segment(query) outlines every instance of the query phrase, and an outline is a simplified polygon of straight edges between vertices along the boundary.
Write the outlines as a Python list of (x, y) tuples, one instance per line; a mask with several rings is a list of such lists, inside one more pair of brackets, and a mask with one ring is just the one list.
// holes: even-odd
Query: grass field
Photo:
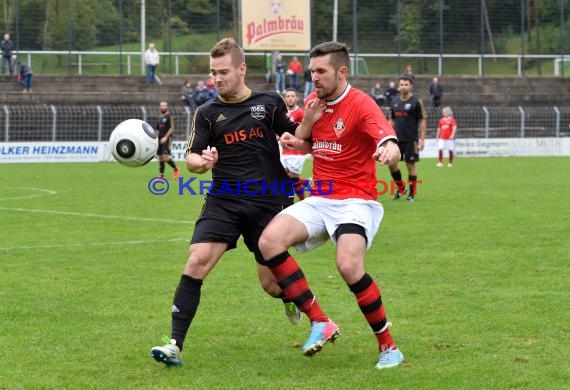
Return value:
[[(367, 257), (367, 271), (379, 282), (394, 336), (406, 358), (404, 366), (387, 372), (373, 369), (377, 356), (375, 339), (334, 266), (334, 247), (330, 244), (298, 257), (323, 308), (341, 327), (342, 337), (314, 358), (303, 358), (298, 346), (305, 341), (309, 326), (306, 319), (295, 328), (284, 317), (281, 304), (265, 295), (258, 285), (253, 260), (243, 245), (225, 255), (203, 285), (202, 303), (187, 340), (182, 368), (169, 369), (151, 360), (148, 350), (170, 331), (170, 303), (187, 255), (187, 243), (201, 206), (200, 196), (177, 196), (175, 182), (166, 196), (152, 196), (146, 184), (157, 172), (156, 162), (135, 170), (114, 164), (28, 164), (0, 165), (0, 213), (3, 227), (0, 237), (0, 388), (127, 388), (360, 389), (377, 388), (420, 389), (564, 389), (570, 384), (570, 216), (567, 197), (570, 193), (570, 158), (474, 158), (457, 160), (454, 168), (435, 168), (435, 161), (426, 159), (419, 164), (420, 191), (415, 203), (381, 197), (386, 210), (383, 224)], [(378, 176), (389, 181), (385, 167)]]

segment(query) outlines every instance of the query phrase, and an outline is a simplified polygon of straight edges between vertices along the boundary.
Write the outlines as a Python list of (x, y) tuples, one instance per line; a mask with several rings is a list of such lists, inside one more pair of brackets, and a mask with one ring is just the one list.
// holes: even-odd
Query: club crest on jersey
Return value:
[(262, 105), (251, 106), (251, 115), (254, 119), (261, 120), (265, 118), (265, 107), (266, 106)]
[(345, 125), (342, 119), (340, 117), (335, 123), (333, 128), (335, 133), (337, 137), (340, 137), (344, 131), (345, 129)]
[(411, 105), (410, 103), (406, 103), (404, 107), (406, 111), (409, 111), (411, 109)]

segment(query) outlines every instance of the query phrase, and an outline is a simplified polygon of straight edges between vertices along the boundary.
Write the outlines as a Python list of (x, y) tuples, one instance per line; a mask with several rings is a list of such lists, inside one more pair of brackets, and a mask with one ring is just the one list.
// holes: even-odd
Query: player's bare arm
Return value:
[(190, 172), (199, 174), (204, 173), (211, 169), (218, 160), (218, 153), (215, 147), (204, 149), (201, 154), (193, 153), (189, 153), (186, 157), (186, 167)]
[(397, 144), (394, 139), (389, 139), (380, 145), (375, 152), (372, 157), (374, 160), (379, 161), (381, 165), (392, 165), (397, 163), (400, 159), (400, 152), (399, 148)]
[(326, 107), (326, 102), (317, 98), (316, 98), (306, 103), (305, 108), (305, 112), (303, 120), (297, 128), (295, 132), (295, 137), (302, 139), (311, 139), (311, 130), (313, 125), (322, 115)]
[(173, 128), (171, 126), (167, 132), (164, 137), (161, 138), (160, 143), (163, 144), (167, 143), (171, 136), (172, 136), (173, 132)]
[(424, 149), (425, 143), (426, 130), (427, 126), (427, 121), (424, 119), (420, 119), (419, 124), (418, 122), (419, 128), (419, 137), (418, 148), (421, 152)]
[(300, 139), (289, 133), (285, 132), (280, 136), (279, 141), (284, 149), (293, 149), (298, 150), (304, 153), (308, 154), (312, 152), (312, 143), (308, 140), (304, 139)]

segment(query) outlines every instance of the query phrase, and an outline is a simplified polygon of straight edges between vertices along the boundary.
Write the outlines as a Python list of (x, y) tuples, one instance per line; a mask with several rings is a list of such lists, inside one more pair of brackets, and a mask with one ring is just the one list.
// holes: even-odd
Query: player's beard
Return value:
[(162, 109), (160, 110), (161, 114), (164, 114), (168, 111), (166, 110)]
[(329, 88), (327, 88), (323, 85), (319, 83), (318, 87), (317, 84), (314, 85), (316, 93), (318, 98), (324, 100), (328, 100), (336, 90), (337, 89), (337, 85), (336, 84)]

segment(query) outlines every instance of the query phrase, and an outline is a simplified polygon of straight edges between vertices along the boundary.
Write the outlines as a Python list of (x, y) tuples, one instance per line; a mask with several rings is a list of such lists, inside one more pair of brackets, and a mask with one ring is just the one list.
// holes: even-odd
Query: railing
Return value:
[[(353, 64), (359, 64), (351, 71), (356, 75), (377, 74), (399, 74), (404, 62), (421, 61), (424, 69), (416, 69), (416, 73), (437, 74), (457, 74), (458, 69), (465, 75), (476, 75), (480, 77), (488, 74), (525, 76), (529, 62), (546, 61), (548, 66), (545, 66), (544, 74), (554, 76), (570, 76), (570, 70), (565, 71), (564, 62), (570, 60), (569, 56), (551, 55), (517, 55), (463, 54), (397, 54), (393, 53), (375, 54), (363, 54), (353, 55)], [(25, 58), (38, 74), (69, 73), (83, 75), (87, 67), (100, 67), (106, 69), (94, 69), (96, 73), (125, 74), (145, 74), (145, 69), (140, 52), (92, 51), (20, 51), (19, 56)], [(182, 59), (190, 63), (195, 73), (208, 73), (209, 52), (166, 52), (161, 54), (160, 72), (164, 74), (187, 74), (189, 65), (180, 63)], [(259, 57), (257, 72), (264, 72), (265, 58), (270, 54), (262, 52), (247, 52), (248, 57)], [(307, 53), (284, 53), (286, 57), (295, 55), (304, 58)], [(497, 66), (495, 64), (507, 61), (507, 65)], [(460, 62), (464, 65), (458, 67), (455, 62)], [(39, 68), (35, 65), (40, 64)]]
[[(5, 105), (0, 108), (0, 142), (45, 141), (106, 141), (117, 124), (126, 119), (135, 118), (144, 120), (154, 125), (160, 114), (156, 105), (149, 106), (131, 105), (63, 105)], [(495, 106), (457, 106), (452, 109), (458, 124), (457, 138), (515, 138), (538, 137), (570, 137), (570, 106), (515, 107)], [(184, 141), (190, 133), (193, 111), (186, 106), (172, 106), (170, 110), (176, 124), (175, 139)], [(436, 109), (428, 107), (428, 138), (435, 138), (436, 128), (440, 115)], [(389, 109), (384, 109), (385, 114), (389, 115)]]

